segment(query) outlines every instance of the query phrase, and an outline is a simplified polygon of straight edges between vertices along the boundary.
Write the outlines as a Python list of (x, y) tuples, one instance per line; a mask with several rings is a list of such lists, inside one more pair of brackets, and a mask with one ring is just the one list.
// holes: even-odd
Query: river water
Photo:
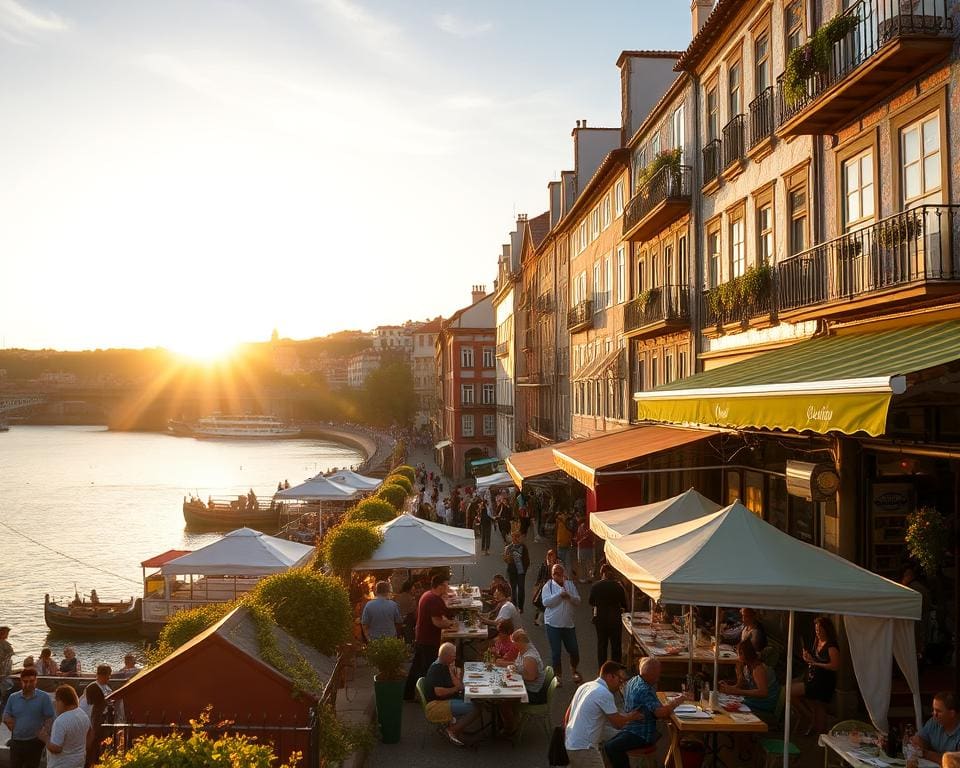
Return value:
[(185, 494), (196, 493), (201, 497), (245, 494), (251, 487), (260, 498), (272, 496), (281, 478), (295, 484), (324, 470), (358, 464), (363, 458), (354, 448), (313, 439), (265, 441), (202, 441), (153, 433), (112, 432), (102, 427), (41, 427), (16, 425), (0, 436), (0, 625), (10, 625), (15, 667), (25, 655), (36, 655), (48, 644), (59, 661), (65, 644), (74, 644), (85, 672), (101, 661), (120, 667), (124, 653), (144, 648), (137, 640), (85, 640), (49, 633), (43, 619), (44, 594), (69, 599), (76, 589), (83, 596), (96, 589), (101, 601), (142, 595), (141, 561), (170, 549), (196, 549), (218, 538), (219, 534), (185, 532), (181, 506)]

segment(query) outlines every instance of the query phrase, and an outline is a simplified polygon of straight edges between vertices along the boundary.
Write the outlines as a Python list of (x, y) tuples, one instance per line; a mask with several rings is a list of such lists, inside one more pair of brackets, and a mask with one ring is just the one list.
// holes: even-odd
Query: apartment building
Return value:
[(381, 360), (380, 354), (367, 350), (355, 354), (349, 357), (346, 362), (346, 383), (349, 388), (355, 389), (359, 389), (363, 388), (370, 373), (379, 368)]
[(407, 355), (411, 354), (413, 347), (412, 324), (408, 323), (404, 325), (385, 325), (376, 327), (372, 332), (373, 340), (373, 349), (378, 352)]
[(517, 232), (526, 221), (526, 215), (520, 215), (517, 221), (517, 229), (510, 233), (510, 242), (502, 245), (502, 251), (498, 263), (498, 274), (493, 295), (493, 307), (496, 332), (496, 422), (497, 456), (504, 458), (515, 450), (515, 424), (514, 401), (516, 363), (515, 325), (516, 317), (516, 286), (519, 276), (519, 256), (515, 257), (514, 243), (518, 238)]
[(412, 350), (410, 361), (417, 403), (416, 426), (420, 427), (429, 423), (432, 415), (436, 410), (436, 385), (437, 377), (435, 351), (436, 341), (441, 325), (440, 317), (414, 327), (411, 334)]

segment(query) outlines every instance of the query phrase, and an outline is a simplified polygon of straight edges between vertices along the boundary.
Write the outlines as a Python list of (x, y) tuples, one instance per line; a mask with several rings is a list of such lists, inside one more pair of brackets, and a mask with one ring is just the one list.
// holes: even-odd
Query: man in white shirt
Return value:
[(54, 699), (55, 708), (57, 715), (50, 730), (43, 728), (37, 738), (46, 743), (48, 768), (83, 768), (85, 761), (87, 731), (91, 728), (88, 716), (79, 707), (79, 701), (75, 691), (70, 685), (62, 685), (57, 688)]
[(569, 655), (574, 683), (581, 683), (582, 679), (577, 670), (579, 663), (579, 650), (575, 628), (575, 608), (580, 605), (581, 599), (573, 582), (566, 579), (564, 566), (558, 562), (552, 567), (550, 580), (545, 583), (541, 590), (541, 600), (544, 606), (544, 624), (551, 649), (552, 663), (559, 687), (561, 683), (561, 645), (566, 648)]
[(619, 730), (630, 723), (644, 719), (643, 711), (637, 710), (623, 714), (618, 712), (613, 693), (622, 686), (627, 678), (624, 666), (615, 661), (607, 661), (601, 666), (599, 678), (580, 686), (575, 693), (564, 719), (565, 729), (565, 745), (569, 758), (571, 768), (604, 768), (603, 758), (598, 746), (603, 734), (604, 726), (608, 724)]
[[(97, 684), (106, 696), (112, 692), (112, 688), (108, 685), (112, 672), (112, 668), (106, 664), (99, 664), (96, 670), (96, 680)], [(86, 699), (85, 693), (79, 700), (79, 706), (82, 711), (89, 716), (92, 706)]]

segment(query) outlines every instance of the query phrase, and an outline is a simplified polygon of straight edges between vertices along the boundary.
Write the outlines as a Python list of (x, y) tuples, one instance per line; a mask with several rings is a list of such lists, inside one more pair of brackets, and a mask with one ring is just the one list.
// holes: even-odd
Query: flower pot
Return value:
[(381, 739), (382, 743), (396, 743), (400, 740), (403, 703), (403, 697), (405, 681), (392, 679), (380, 680), (380, 674), (374, 677), (375, 698)]

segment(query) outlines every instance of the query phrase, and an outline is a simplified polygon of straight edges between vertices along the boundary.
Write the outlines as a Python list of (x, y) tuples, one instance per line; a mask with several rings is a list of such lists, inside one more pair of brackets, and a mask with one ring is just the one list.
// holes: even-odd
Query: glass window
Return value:
[(624, 209), (624, 185), (622, 180), (616, 182), (614, 191), (615, 205), (615, 216), (619, 218), (622, 214)]
[(659, 385), (658, 374), (658, 357), (652, 357), (650, 363), (650, 388), (655, 388)]
[(604, 306), (611, 306), (613, 298), (612, 294), (613, 288), (613, 281), (612, 260), (611, 255), (607, 255), (604, 260), (604, 291), (603, 298)]
[(653, 288), (661, 286), (659, 254), (652, 252), (649, 259), (650, 275), (650, 287)]
[(624, 245), (617, 248), (617, 294), (616, 299), (617, 303), (622, 303), (626, 300), (625, 249)]
[(671, 131), (671, 147), (674, 149), (680, 149), (682, 155), (685, 144), (685, 110), (683, 104), (674, 111), (672, 118)]
[(670, 286), (674, 285), (674, 274), (673, 251), (673, 245), (665, 245), (663, 253), (664, 271), (664, 286)]
[(579, 237), (577, 253), (581, 252), (586, 248), (588, 241), (587, 220), (585, 219), (580, 223), (579, 230)]
[(788, 194), (790, 221), (790, 255), (794, 255), (804, 250), (807, 246), (807, 223), (808, 219), (806, 185), (791, 189)]
[(492, 436), (496, 434), (496, 430), (495, 415), (491, 414), (483, 414), (483, 436)]
[(871, 221), (874, 215), (874, 187), (873, 164), (873, 151), (870, 149), (843, 163), (843, 179), (845, 200), (844, 211), (844, 224), (846, 228)]
[(678, 285), (683, 286), (688, 285), (689, 279), (689, 269), (687, 261), (687, 240), (686, 236), (681, 236), (678, 240), (678, 253), (677, 257), (678, 267)]
[(600, 311), (602, 308), (602, 299), (601, 295), (602, 287), (602, 275), (600, 261), (594, 263), (593, 268), (593, 294), (594, 312)]
[(492, 405), (496, 404), (496, 399), (495, 384), (490, 384), (484, 383), (482, 386), (482, 403), (486, 405)]
[(475, 393), (473, 384), (461, 384), (461, 405), (470, 405), (474, 404), (474, 397)]
[(651, 139), (651, 160), (657, 157), (661, 150), (661, 139), (659, 129), (658, 130)]
[(708, 271), (708, 288), (714, 288), (719, 285), (721, 276), (720, 272), (721, 252), (721, 234), (719, 228), (709, 231), (707, 238), (709, 264)]
[(686, 363), (686, 353), (682, 351), (678, 353), (678, 360), (677, 375), (678, 379), (682, 379), (687, 376)]
[(784, 12), (784, 21), (786, 48), (787, 55), (802, 44), (804, 35), (803, 32), (803, 6), (801, 0), (792, 0), (786, 4)]
[(647, 284), (646, 283), (645, 257), (639, 259), (637, 263), (637, 276), (636, 291), (637, 295), (646, 289)]
[(461, 357), (461, 368), (474, 368), (474, 351), (472, 347), (462, 347), (460, 351)]
[(902, 192), (904, 202), (912, 201), (938, 191), (941, 187), (941, 169), (939, 115), (935, 113), (903, 129), (901, 135)]
[(730, 65), (728, 75), (729, 93), (728, 108), (729, 106), (728, 120), (741, 113), (742, 69), (742, 65), (739, 60)]
[(461, 419), (462, 435), (465, 437), (474, 437), (474, 414), (462, 414)]
[(769, 38), (768, 32), (763, 32), (756, 39), (754, 45), (755, 81), (755, 94), (759, 95), (771, 84)]
[(730, 223), (730, 258), (731, 278), (737, 278), (744, 274), (746, 265), (745, 261), (744, 238), (744, 221), (741, 215)]
[(716, 84), (708, 90), (706, 95), (707, 129), (707, 142), (713, 141), (719, 137), (719, 102)]
[(601, 206), (598, 204), (593, 210), (591, 218), (591, 241), (598, 238), (601, 230)]
[(757, 247), (758, 259), (758, 264), (773, 264), (773, 249), (774, 245), (773, 236), (773, 208), (771, 202), (760, 206), (757, 211), (757, 229), (758, 243)]
[(484, 347), (482, 350), (482, 365), (486, 368), (493, 368), (495, 365), (495, 350), (491, 347)]
[(672, 379), (673, 357), (669, 352), (665, 355), (663, 375), (665, 384), (669, 383)]
[(603, 203), (602, 226), (604, 230), (610, 225), (612, 216), (611, 215), (611, 200), (609, 194), (605, 196)]

